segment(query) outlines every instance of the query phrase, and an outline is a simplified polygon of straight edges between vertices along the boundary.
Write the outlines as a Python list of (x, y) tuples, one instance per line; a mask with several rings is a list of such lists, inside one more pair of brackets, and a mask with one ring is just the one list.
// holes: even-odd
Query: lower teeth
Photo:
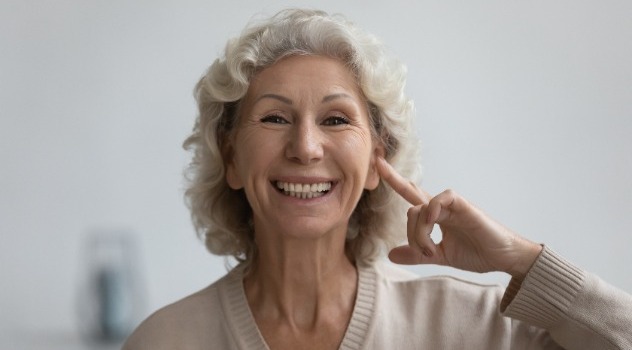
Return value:
[(284, 194), (290, 196), (303, 199), (307, 199), (316, 198), (324, 195), (327, 192), (296, 192), (284, 191)]

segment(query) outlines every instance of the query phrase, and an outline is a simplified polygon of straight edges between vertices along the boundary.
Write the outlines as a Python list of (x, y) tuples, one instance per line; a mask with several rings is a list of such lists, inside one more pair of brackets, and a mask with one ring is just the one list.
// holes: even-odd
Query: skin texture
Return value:
[[(366, 104), (351, 72), (338, 60), (317, 56), (293, 56), (282, 60), (258, 73), (251, 83), (240, 112), (240, 119), (229, 146), (230, 159), (227, 163), (227, 181), (232, 189), (243, 189), (253, 210), (255, 238), (259, 251), (258, 258), (244, 282), (248, 302), (262, 334), (271, 348), (337, 348), (343, 337), (352, 312), (357, 286), (357, 272), (344, 250), (348, 221), (363, 191), (373, 189), (379, 184), (379, 176), (375, 167), (377, 156), (382, 151), (372, 138)], [(276, 181), (295, 183), (331, 183), (332, 188), (319, 198), (303, 199), (288, 196), (277, 189)]]

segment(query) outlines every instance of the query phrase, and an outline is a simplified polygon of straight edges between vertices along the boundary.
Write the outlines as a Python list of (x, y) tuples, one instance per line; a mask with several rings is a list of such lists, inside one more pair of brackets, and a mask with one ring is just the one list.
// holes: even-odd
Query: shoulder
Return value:
[(164, 307), (155, 312), (142, 322), (130, 336), (123, 347), (124, 350), (141, 349), (194, 349), (201, 348), (203, 344), (208, 344), (213, 339), (204, 339), (211, 336), (209, 330), (220, 329), (223, 311), (218, 296), (218, 288), (226, 277), (218, 281), (199, 291), (178, 301)]
[(450, 276), (442, 276), (422, 277), (389, 263), (384, 262), (374, 265), (378, 275), (379, 287), (382, 294), (381, 300), (390, 303), (403, 305), (407, 308), (414, 309), (416, 305), (440, 307), (445, 310), (460, 309), (474, 309), (497, 313), (505, 288), (499, 285), (478, 283)]
[[(500, 303), (504, 290), (501, 286), (473, 282), (450, 276), (421, 277), (388, 263), (380, 263), (375, 266), (377, 277), (375, 309), (372, 329), (381, 331), (371, 339), (378, 344), (385, 344), (403, 339), (413, 342), (419, 341), (420, 346), (434, 344), (436, 348), (464, 348), (468, 343), (470, 348), (494, 348), (487, 346), (490, 339), (505, 339), (511, 332), (511, 321), (500, 314)], [(410, 334), (416, 334), (417, 338), (411, 339)]]
[(465, 348), (484, 349), (504, 349), (512, 347), (513, 341), (533, 343), (534, 339), (546, 342), (548, 337), (541, 332), (520, 322), (515, 322), (501, 314), (500, 305), (505, 288), (501, 285), (478, 283), (451, 276), (422, 277), (385, 262), (373, 265), (376, 276), (376, 299), (371, 327), (374, 331), (370, 340), (371, 344), (377, 344), (375, 348), (387, 348), (389, 344), (405, 341), (419, 348), (429, 347), (447, 349)]

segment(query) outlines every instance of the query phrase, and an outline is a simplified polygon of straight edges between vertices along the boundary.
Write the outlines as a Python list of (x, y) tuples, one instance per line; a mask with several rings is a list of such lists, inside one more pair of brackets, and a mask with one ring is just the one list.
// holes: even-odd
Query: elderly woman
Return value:
[[(569, 263), (547, 247), (532, 242), (501, 226), (454, 192), (447, 191), (432, 197), (414, 185), (418, 170), (416, 149), (409, 132), (413, 106), (404, 94), (404, 68), (386, 56), (379, 42), (342, 18), (317, 11), (287, 10), (261, 23), (253, 24), (227, 45), (225, 56), (215, 61), (195, 89), (200, 113), (194, 131), (184, 144), (195, 152), (190, 170), (191, 184), (186, 193), (195, 224), (211, 253), (234, 256), (240, 263), (222, 278), (205, 289), (160, 310), (147, 319), (127, 341), (125, 349), (588, 349), (632, 349), (632, 297)], [(476, 272), (503, 271), (513, 276), (507, 288), (477, 284), (448, 277), (420, 278), (379, 259), (388, 251), (392, 262), (408, 264), (441, 264)], [(429, 235), (436, 223), (441, 227), (442, 241), (435, 244)], [(407, 232), (408, 244), (395, 248)]]

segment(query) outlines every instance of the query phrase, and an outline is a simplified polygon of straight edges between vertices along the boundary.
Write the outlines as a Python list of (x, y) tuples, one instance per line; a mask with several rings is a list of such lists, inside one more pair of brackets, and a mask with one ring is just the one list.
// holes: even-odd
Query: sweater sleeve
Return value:
[(545, 247), (524, 280), (512, 279), (506, 291), (501, 304), (501, 309), (504, 315), (547, 330), (555, 341), (566, 349), (632, 349), (632, 296), (604, 282), (599, 278), (576, 267), (548, 247)]

